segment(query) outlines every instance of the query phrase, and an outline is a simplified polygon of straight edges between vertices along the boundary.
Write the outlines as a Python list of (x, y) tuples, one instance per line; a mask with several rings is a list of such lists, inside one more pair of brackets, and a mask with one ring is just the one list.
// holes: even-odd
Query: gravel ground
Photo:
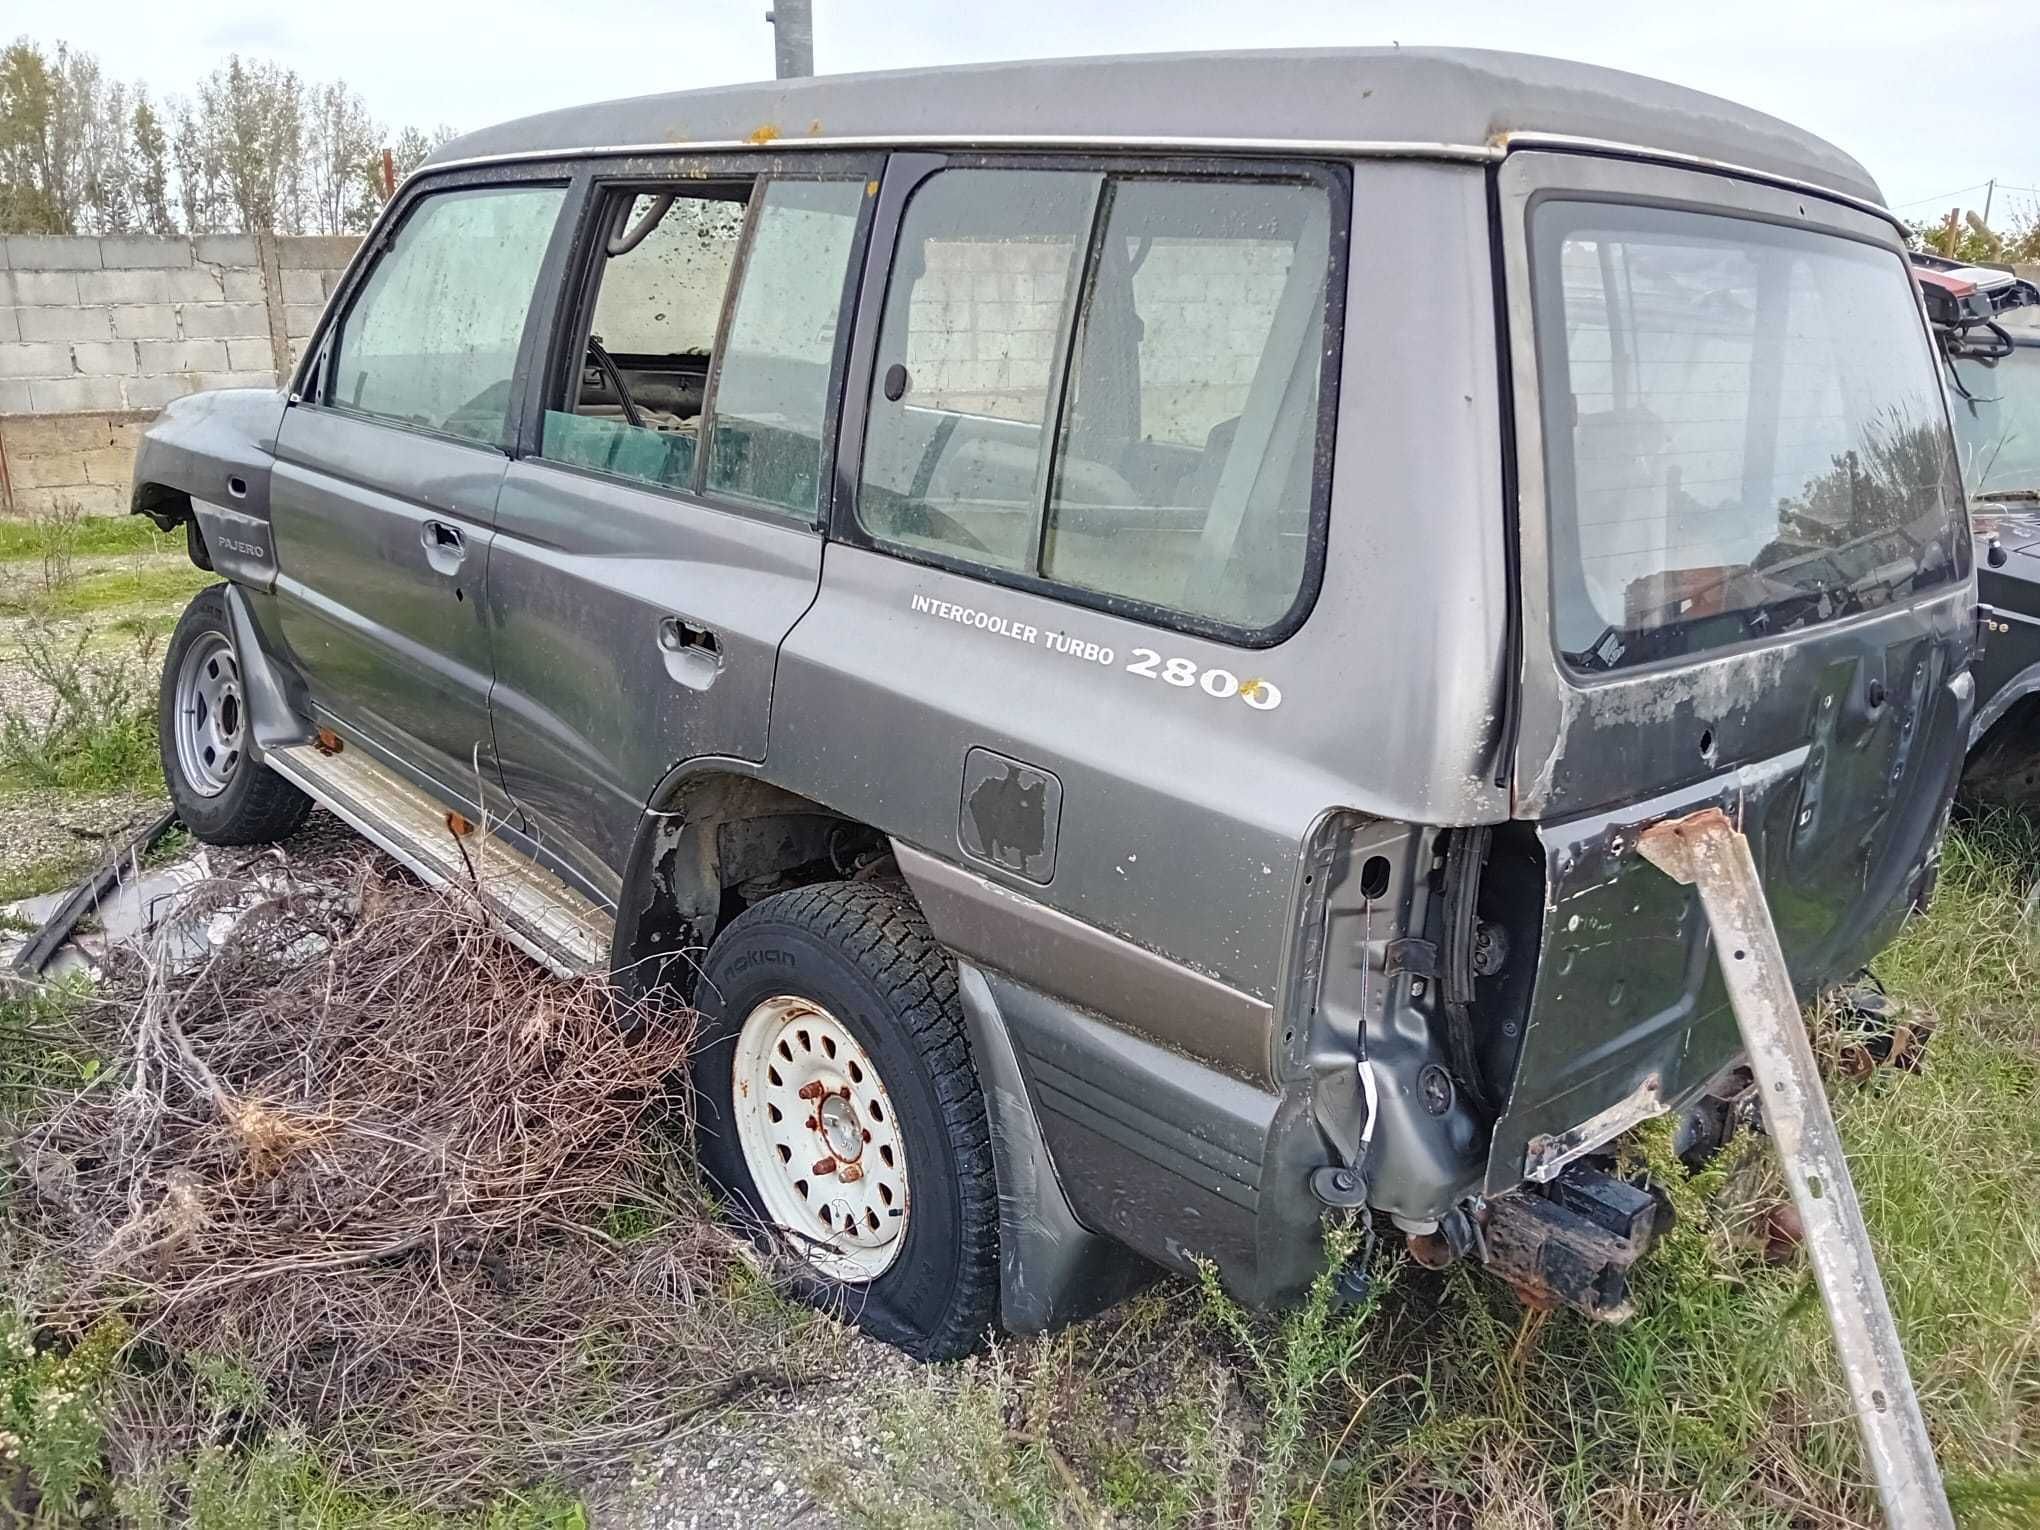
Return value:
[(584, 1489), (592, 1530), (752, 1530), (756, 1527), (799, 1527), (803, 1530), (841, 1530), (865, 1522), (862, 1517), (846, 1519), (811, 1490), (817, 1477), (849, 1484), (853, 1476), (867, 1487), (881, 1452), (877, 1437), (884, 1398), (928, 1373), (898, 1351), (857, 1334), (846, 1335), (843, 1369), (826, 1383), (794, 1393), (761, 1393), (690, 1430), (624, 1477)]
[[(81, 796), (54, 790), (39, 790), (0, 796), (0, 884), (11, 885), (32, 872), (49, 867), (57, 886), (70, 879), (63, 874), (67, 866), (81, 872), (100, 859), (127, 833), (160, 812), (167, 799), (155, 794), (125, 792), (102, 796)], [(23, 886), (21, 894), (52, 890), (41, 886)]]

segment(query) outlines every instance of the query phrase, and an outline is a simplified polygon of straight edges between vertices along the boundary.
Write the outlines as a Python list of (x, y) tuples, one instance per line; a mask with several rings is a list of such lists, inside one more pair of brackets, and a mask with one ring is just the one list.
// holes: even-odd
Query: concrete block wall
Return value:
[(10, 237), (0, 240), (0, 513), (29, 514), (72, 503), (91, 515), (126, 511), (128, 471), (139, 430), (169, 399), (211, 387), (276, 386), (286, 377), (357, 242), (354, 238), (261, 236), (177, 237)]

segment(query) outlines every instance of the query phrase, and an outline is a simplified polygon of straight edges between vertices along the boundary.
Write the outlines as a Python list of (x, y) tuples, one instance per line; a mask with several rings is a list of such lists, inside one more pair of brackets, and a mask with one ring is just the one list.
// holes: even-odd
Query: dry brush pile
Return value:
[[(0, 1245), (14, 1291), (58, 1342), (116, 1318), (133, 1337), (110, 1415), (109, 1449), (122, 1476), (199, 1445), (291, 1430), (352, 1479), (431, 1499), (582, 1469), (644, 1446), (705, 1407), (756, 1387), (793, 1384), (825, 1361), (831, 1342), (783, 1306), (726, 1237), (709, 1225), (671, 1150), (685, 1126), (685, 1092), (671, 1086), (689, 1037), (671, 1015), (625, 1012), (607, 987), (549, 977), (487, 926), (468, 900), (424, 890), (358, 855), (313, 869), (203, 883), (189, 921), (202, 928), (209, 907), (247, 909), (201, 963), (177, 971), (163, 949), (118, 963), (82, 1022), (99, 1064), (82, 1088), (36, 1092), (11, 1124), (16, 1192)], [(195, 1390), (224, 1371), (242, 1379), (232, 1408), (199, 1406)]]

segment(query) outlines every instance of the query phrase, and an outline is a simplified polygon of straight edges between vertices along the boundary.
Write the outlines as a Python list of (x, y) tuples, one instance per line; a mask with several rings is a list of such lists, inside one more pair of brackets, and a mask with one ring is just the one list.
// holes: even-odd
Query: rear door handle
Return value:
[(669, 615), (660, 619), (657, 629), (657, 643), (667, 671), (674, 680), (693, 689), (704, 690), (716, 679), (723, 665), (719, 639), (712, 629), (678, 616)]
[(426, 519), (421, 526), (420, 539), (432, 567), (441, 574), (451, 575), (457, 572), (465, 557), (465, 537), (458, 527), (436, 519)]

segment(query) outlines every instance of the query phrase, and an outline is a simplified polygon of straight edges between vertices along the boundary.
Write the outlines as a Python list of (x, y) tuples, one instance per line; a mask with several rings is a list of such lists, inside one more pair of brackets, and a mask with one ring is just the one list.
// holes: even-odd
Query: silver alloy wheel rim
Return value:
[(210, 630), (199, 635), (186, 651), (178, 671), (174, 700), (174, 730), (178, 765), (187, 784), (202, 797), (215, 797), (226, 790), (245, 748), (245, 706), (237, 663), (231, 643), (224, 634)]
[(910, 1210), (906, 1157), (893, 1104), (872, 1058), (846, 1027), (822, 1007), (802, 997), (783, 995), (765, 999), (750, 1011), (738, 1033), (733, 1064), (733, 1097), (737, 1139), (766, 1216), (820, 1274), (856, 1284), (875, 1279), (894, 1264), (904, 1241)]

